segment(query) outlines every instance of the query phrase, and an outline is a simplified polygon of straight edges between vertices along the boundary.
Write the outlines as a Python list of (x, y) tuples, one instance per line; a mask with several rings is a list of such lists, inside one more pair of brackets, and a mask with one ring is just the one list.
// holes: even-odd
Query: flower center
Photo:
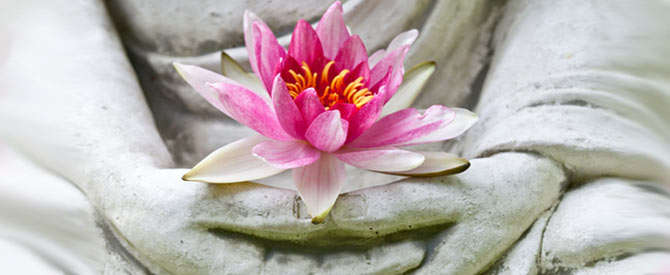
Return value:
[(286, 82), (290, 95), (294, 99), (304, 90), (310, 88), (314, 88), (317, 92), (320, 102), (328, 109), (337, 103), (348, 103), (353, 104), (358, 108), (360, 108), (372, 99), (374, 95), (368, 88), (364, 88), (364, 77), (361, 76), (352, 81), (345, 77), (351, 72), (346, 69), (342, 70), (337, 74), (330, 78), (330, 70), (335, 62), (330, 60), (324, 67), (320, 75), (316, 72), (312, 72), (306, 62), (302, 62), (301, 73), (296, 72), (290, 68), (289, 72), (293, 79), (293, 83)]

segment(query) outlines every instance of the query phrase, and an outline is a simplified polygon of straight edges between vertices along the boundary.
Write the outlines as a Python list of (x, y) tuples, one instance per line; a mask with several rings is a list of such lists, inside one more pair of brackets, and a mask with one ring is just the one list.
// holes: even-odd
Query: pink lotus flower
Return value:
[(466, 160), (441, 152), (414, 152), (397, 147), (447, 140), (458, 136), (470, 127), (478, 118), (467, 110), (434, 105), (421, 113), (411, 108), (396, 111), (379, 119), (381, 114), (408, 105), (434, 69), (434, 64), (425, 64), (415, 78), (409, 79), (398, 102), (388, 102), (403, 83), (403, 60), (418, 32), (414, 30), (403, 33), (394, 39), (386, 50), (381, 50), (369, 57), (360, 36), (350, 35), (343, 21), (341, 4), (337, 1), (325, 12), (315, 31), (308, 22), (301, 20), (297, 23), (287, 52), (277, 41), (273, 33), (264, 22), (251, 12), (246, 12), (244, 22), (245, 40), (251, 67), (260, 81), (259, 85), (224, 55), (224, 72), (229, 65), (229, 78), (195, 66), (175, 64), (182, 77), (214, 106), (235, 120), (257, 131), (261, 135), (245, 138), (222, 147), (209, 155), (184, 176), (185, 180), (212, 183), (228, 183), (254, 180), (274, 175), (291, 168), (298, 192), (315, 222), (322, 222), (334, 204), (345, 181), (345, 164), (378, 172), (410, 176), (434, 176), (463, 171), (470, 165)]

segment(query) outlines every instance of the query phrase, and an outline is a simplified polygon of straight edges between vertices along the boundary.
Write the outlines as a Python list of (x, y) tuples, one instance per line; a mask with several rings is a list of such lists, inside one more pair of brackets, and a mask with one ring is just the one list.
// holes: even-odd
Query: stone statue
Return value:
[(471, 168), (459, 175), (430, 178), (406, 178), (351, 171), (344, 190), (324, 224), (313, 225), (296, 193), (283, 174), (260, 183), (213, 185), (181, 181), (186, 169), (218, 147), (247, 135), (251, 131), (219, 113), (182, 81), (171, 65), (174, 60), (219, 70), (221, 49), (244, 65), (247, 57), (243, 48), (242, 15), (246, 8), (263, 17), (285, 44), (297, 19), (317, 20), (330, 3), (318, 1), (227, 2), (210, 0), (190, 3), (183, 1), (33, 1), (2, 4), (0, 59), (0, 164), (3, 176), (0, 180), (0, 238), (19, 245), (19, 249), (41, 271), (71, 274), (285, 274), (302, 273), (335, 274), (614, 274), (660, 274), (670, 271), (670, 130), (670, 34), (667, 1), (515, 1), (372, 1), (350, 0), (343, 3), (346, 21), (352, 32), (361, 35), (369, 52), (379, 49), (398, 33), (416, 27), (421, 33), (405, 61), (406, 69), (424, 60), (434, 60), (439, 66), (414, 104), (419, 109), (437, 103), (474, 109), (481, 119), (463, 138), (434, 147), (471, 158)]

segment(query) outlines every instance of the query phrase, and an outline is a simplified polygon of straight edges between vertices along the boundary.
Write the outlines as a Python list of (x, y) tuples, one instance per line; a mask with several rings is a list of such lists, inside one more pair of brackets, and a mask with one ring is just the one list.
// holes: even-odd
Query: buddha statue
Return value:
[[(422, 178), (381, 175), (352, 169), (342, 193), (324, 223), (313, 224), (289, 177), (284, 173), (262, 181), (219, 185), (181, 181), (182, 174), (212, 151), (251, 132), (216, 110), (181, 80), (171, 63), (191, 63), (220, 72), (222, 50), (249, 70), (242, 29), (243, 10), (252, 10), (265, 20), (286, 47), (297, 19), (315, 23), (331, 3), (319, 1), (141, 1), (30, 1), (3, 4), (0, 53), (0, 184), (0, 236), (40, 271), (73, 274), (305, 274), (663, 274), (670, 271), (670, 125), (670, 37), (667, 1), (533, 1), (527, 0), (343, 1), (344, 17), (351, 32), (360, 35), (369, 53), (382, 48), (398, 33), (415, 28), (421, 32), (405, 60), (405, 69), (428, 60), (437, 62), (436, 70), (412, 106), (421, 109), (434, 104), (470, 108), (480, 115), (479, 123), (457, 140), (420, 147), (455, 153), (471, 159), (469, 169), (458, 175)], [(18, 260), (4, 266), (23, 268)]]

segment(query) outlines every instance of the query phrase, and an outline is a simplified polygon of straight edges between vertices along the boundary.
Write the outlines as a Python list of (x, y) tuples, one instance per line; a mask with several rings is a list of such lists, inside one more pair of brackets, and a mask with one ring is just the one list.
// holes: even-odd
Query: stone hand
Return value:
[[(417, 268), (419, 272), (433, 273), (437, 270), (445, 270), (470, 272), (482, 268), (479, 264), (469, 263), (467, 255), (476, 255), (480, 259), (492, 260), (514, 242), (541, 213), (551, 207), (558, 197), (565, 178), (561, 169), (551, 161), (527, 154), (505, 153), (490, 158), (473, 160), (473, 168), (460, 175), (430, 179), (409, 179), (385, 185), (342, 194), (327, 221), (319, 225), (312, 224), (296, 192), (252, 183), (221, 185), (182, 182), (179, 178), (186, 170), (180, 169), (140, 169), (108, 177), (109, 182), (101, 182), (99, 201), (100, 208), (120, 238), (137, 258), (154, 272), (195, 273), (280, 273), (293, 270), (298, 266), (303, 270), (324, 273), (339, 273), (345, 270), (369, 273), (385, 272), (400, 273)], [(526, 199), (507, 200), (511, 195)], [(504, 171), (498, 168), (510, 163)]]
[[(482, 93), (479, 110), (485, 117), (471, 135), (456, 146), (471, 156), (491, 156), (495, 159), (502, 152), (519, 150), (558, 160), (571, 184), (589, 183), (591, 178), (609, 175), (645, 179), (652, 182), (667, 182), (667, 175), (663, 172), (668, 163), (662, 152), (667, 152), (667, 145), (660, 137), (667, 135), (667, 130), (658, 119), (666, 110), (651, 102), (667, 102), (667, 83), (655, 81), (653, 76), (667, 71), (666, 65), (644, 63), (652, 59), (621, 60), (615, 49), (606, 54), (583, 54), (579, 59), (572, 59), (573, 52), (583, 52), (585, 45), (602, 43), (586, 31), (578, 32), (581, 38), (565, 45), (562, 50), (548, 49), (549, 41), (560, 40), (560, 36), (550, 31), (540, 38), (530, 38), (537, 26), (552, 28), (550, 23), (540, 23), (542, 18), (552, 18), (568, 12), (568, 6), (560, 6), (558, 11), (547, 6), (533, 5), (521, 1), (511, 3), (507, 14), (498, 29), (494, 45), (498, 53)], [(583, 250), (574, 251), (555, 240), (565, 230), (575, 230), (589, 226), (572, 224), (564, 211), (571, 211), (572, 218), (579, 219), (588, 212), (576, 213), (569, 204), (557, 208), (563, 222), (550, 223), (547, 246), (542, 247), (543, 233), (549, 213), (539, 220), (526, 239), (517, 245), (518, 249), (502, 265), (515, 264), (516, 272), (530, 272), (540, 269), (583, 268), (584, 264), (601, 260), (606, 255), (618, 255), (650, 246), (648, 241), (631, 247), (621, 243), (645, 238), (646, 234), (654, 234), (656, 240), (664, 243), (666, 231), (661, 230), (650, 232), (638, 231), (618, 241), (601, 239), (614, 232), (593, 232), (593, 239), (584, 242)], [(461, 249), (458, 245), (450, 244), (437, 246), (443, 249), (431, 250), (419, 271), (437, 266), (452, 273), (481, 272), (482, 265), (459, 262), (453, 251)], [(461, 232), (473, 232), (465, 220), (448, 222), (458, 225), (432, 240), (436, 245), (446, 238), (468, 244), (482, 237), (474, 233), (459, 233), (456, 228), (468, 228)], [(525, 61), (529, 53), (549, 51), (555, 55), (542, 55), (551, 63), (542, 63), (529, 80), (517, 74), (528, 71), (525, 66), (536, 66), (532, 60)], [(657, 68), (648, 72), (652, 77), (639, 79), (629, 76), (626, 68), (616, 64), (633, 63), (642, 68)], [(655, 39), (616, 44), (637, 52), (643, 52), (642, 47), (648, 46), (660, 50)], [(598, 180), (593, 183), (603, 189), (601, 181), (631, 187), (618, 187), (616, 192), (630, 188), (638, 191), (649, 183), (640, 185), (627, 181)], [(264, 233), (262, 227), (241, 226), (262, 238), (286, 240), (291, 237)], [(620, 25), (609, 25), (596, 19), (582, 24), (590, 26), (602, 26), (599, 31), (606, 33), (622, 30)], [(477, 255), (478, 259), (493, 259), (500, 251), (493, 249), (480, 254), (473, 248), (468, 255)], [(657, 263), (658, 255), (642, 256), (629, 259), (637, 263)], [(640, 222), (640, 227), (666, 221), (659, 212), (645, 222)], [(616, 211), (616, 201), (601, 200), (600, 208)], [(190, 122), (181, 124), (195, 132), (208, 126)], [(561, 18), (565, 27), (586, 15)], [(621, 17), (622, 22), (635, 22), (643, 25), (653, 21)], [(482, 227), (485, 234), (494, 236), (495, 227), (492, 223)], [(636, 14), (646, 14), (645, 9), (655, 9), (652, 3), (645, 7), (636, 7)], [(639, 199), (656, 197), (655, 193), (637, 192)], [(642, 87), (652, 88), (649, 93), (628, 93)], [(332, 221), (339, 226), (347, 223), (337, 222), (336, 210), (342, 202), (333, 210)], [(615, 14), (625, 9), (625, 3), (607, 12)], [(600, 72), (602, 64), (606, 64), (616, 73)], [(506, 162), (499, 162), (496, 169), (511, 169)], [(472, 170), (456, 178), (463, 177), (473, 172), (479, 160), (474, 160)], [(361, 218), (361, 224), (374, 223), (374, 218), (367, 219)], [(207, 134), (195, 136), (218, 136), (211, 128)], [(606, 247), (621, 247), (612, 252), (605, 253)], [(509, 173), (527, 176), (526, 172), (517, 170)], [(640, 205), (633, 203), (641, 212), (649, 206)], [(396, 205), (402, 212), (413, 207)], [(594, 4), (589, 12), (601, 12)], [(667, 196), (661, 195), (658, 200), (667, 203)], [(222, 228), (235, 229), (235, 225), (221, 225)], [(604, 110), (614, 110), (621, 115), (613, 115)], [(347, 193), (341, 200), (353, 201)], [(503, 240), (515, 235), (509, 230)], [(621, 217), (616, 215), (610, 222), (620, 221)], [(384, 190), (388, 187), (376, 187), (369, 190)], [(660, 29), (645, 27), (650, 33)], [(488, 206), (481, 211), (490, 211), (495, 206)], [(514, 262), (524, 257), (524, 265)], [(584, 223), (591, 224), (597, 219), (589, 219)], [(651, 103), (649, 110), (639, 109)], [(645, 128), (654, 129), (648, 136)], [(352, 194), (370, 192), (363, 189)], [(203, 151), (210, 151), (217, 147), (211, 146)], [(448, 255), (449, 260), (435, 256)], [(547, 209), (546, 205), (532, 209)], [(518, 43), (531, 40), (532, 44)]]
[[(359, 270), (399, 272), (418, 267), (423, 259), (448, 257), (428, 247), (454, 251), (468, 243), (468, 239), (456, 238), (441, 240), (452, 235), (466, 235), (475, 225), (461, 222), (462, 217), (476, 217), (482, 221), (489, 211), (479, 210), (476, 196), (493, 196), (486, 186), (507, 182), (509, 174), (500, 175), (468, 173), (456, 178), (435, 179), (431, 181), (402, 182), (346, 195), (333, 211), (332, 221), (316, 227), (309, 222), (295, 192), (251, 184), (216, 186), (180, 182), (184, 170), (162, 170), (174, 166), (158, 134), (130, 68), (100, 6), (85, 1), (74, 5), (53, 6), (47, 13), (34, 15), (44, 20), (19, 33), (13, 33), (12, 48), (7, 65), (13, 69), (3, 76), (2, 138), (79, 186), (128, 250), (153, 272), (208, 273), (210, 269), (232, 273), (263, 268), (275, 271), (292, 266), (283, 264), (286, 259), (305, 265), (306, 270), (324, 270), (339, 273), (341, 268), (355, 268)], [(529, 187), (520, 189), (555, 197), (556, 188), (547, 188), (548, 194), (537, 188), (539, 184), (558, 184), (563, 178), (550, 161), (534, 161), (536, 157), (512, 154), (496, 160), (472, 161), (483, 168), (498, 165), (515, 159), (531, 170), (538, 165), (553, 171), (549, 176), (539, 175), (539, 179), (518, 182)], [(533, 219), (521, 221), (508, 220), (507, 243), (511, 243)], [(491, 235), (487, 241), (473, 251), (504, 250), (504, 242)], [(38, 82), (27, 79), (36, 69), (37, 64), (48, 64), (52, 70)], [(525, 208), (517, 204), (507, 209), (524, 216)], [(464, 253), (452, 268), (457, 271), (468, 258)], [(355, 238), (341, 244), (328, 238), (334, 230), (339, 240)], [(412, 257), (401, 257), (394, 251), (408, 251)], [(45, 45), (42, 39), (51, 39), (62, 43)], [(87, 11), (83, 16), (69, 16), (73, 11)], [(276, 250), (265, 249), (266, 243), (276, 246)], [(96, 63), (96, 70), (104, 73), (96, 73), (88, 67)], [(416, 196), (406, 196), (406, 192), (415, 192)], [(312, 248), (322, 253), (309, 253)], [(306, 233), (293, 236), (296, 231)], [(333, 248), (322, 251), (324, 246)]]
[[(100, 5), (83, 2), (34, 11), (37, 24), (15, 35), (8, 61), (12, 73), (4, 75), (0, 114), (1, 136), (78, 185), (95, 205), (126, 248), (153, 273), (286, 273), (292, 270), (340, 273), (399, 273), (412, 270), (418, 273), (474, 274), (482, 272), (514, 244), (537, 218), (542, 216), (491, 273), (532, 273), (541, 270), (578, 269), (586, 273), (585, 264), (646, 249), (667, 249), (667, 225), (645, 231), (633, 226), (621, 236), (616, 226), (601, 227), (593, 217), (599, 211), (580, 211), (585, 200), (612, 183), (612, 194), (636, 194), (626, 203), (649, 219), (637, 221), (643, 226), (667, 224), (667, 214), (653, 210), (658, 205), (667, 205), (667, 194), (654, 191), (655, 182), (667, 183), (667, 128), (659, 118), (667, 116), (668, 84), (660, 75), (667, 74), (669, 65), (654, 58), (625, 59), (617, 50), (663, 56), (668, 50), (651, 38), (663, 36), (652, 20), (632, 16), (664, 11), (653, 3), (628, 7), (619, 3), (606, 8), (594, 3), (574, 14), (571, 5), (510, 2), (493, 44), (497, 53), (479, 101), (480, 125), (455, 146), (473, 159), (471, 169), (460, 175), (429, 179), (410, 179), (342, 194), (325, 224), (311, 225), (296, 192), (250, 183), (215, 186), (178, 180), (185, 171), (176, 168), (151, 119), (164, 125), (218, 125), (188, 116), (178, 123), (160, 123), (162, 115), (149, 111), (129, 65)], [(623, 259), (628, 263), (655, 267), (668, 253), (658, 252)], [(585, 208), (608, 212), (623, 200), (607, 198)], [(641, 29), (649, 33), (649, 39), (603, 42), (602, 37), (624, 39)], [(35, 64), (48, 64), (51, 69), (38, 83), (27, 78), (36, 71)], [(586, 187), (570, 191), (547, 222), (565, 187), (581, 185)], [(592, 272), (616, 266), (619, 262), (599, 264)], [(651, 198), (659, 204), (640, 204), (641, 198)], [(587, 232), (591, 238), (581, 238), (568, 232)], [(623, 225), (626, 219), (616, 215), (611, 220)], [(202, 154), (213, 148), (202, 146), (196, 154)], [(573, 29), (575, 21), (590, 27)], [(42, 38), (62, 42), (44, 45)], [(92, 62), (101, 73), (93, 73), (89, 67)], [(618, 45), (624, 49), (610, 49), (605, 45)], [(619, 18), (615, 24), (602, 18)], [(623, 178), (592, 180), (608, 176)], [(638, 27), (621, 26), (616, 23), (632, 24)], [(631, 177), (644, 183), (632, 184)], [(174, 156), (185, 153), (172, 149)], [(543, 62), (528, 57), (539, 56)]]

